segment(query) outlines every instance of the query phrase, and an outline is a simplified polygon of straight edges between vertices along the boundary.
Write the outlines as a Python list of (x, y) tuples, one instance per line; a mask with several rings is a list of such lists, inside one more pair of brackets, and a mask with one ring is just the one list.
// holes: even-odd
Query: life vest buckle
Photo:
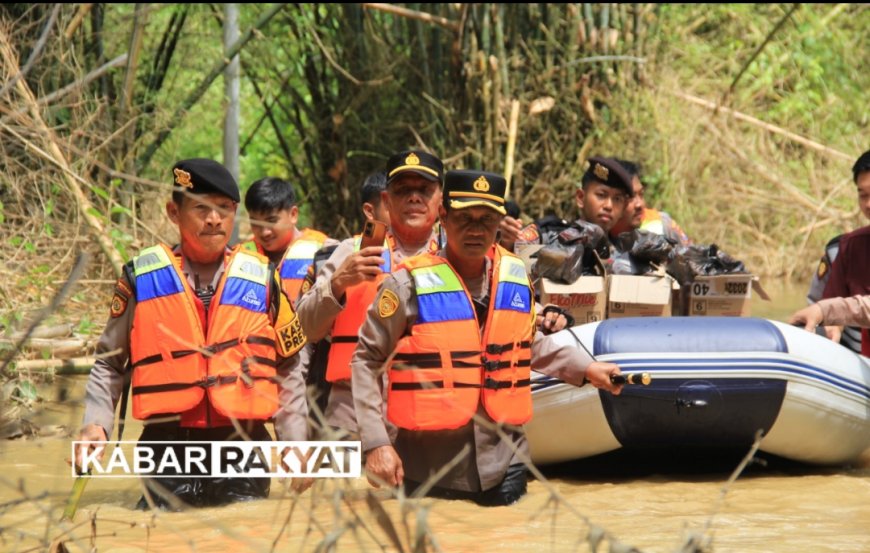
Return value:
[(486, 371), (494, 371), (498, 370), (499, 365), (499, 361), (497, 360), (484, 360), (483, 362), (483, 366)]
[(498, 355), (502, 353), (503, 351), (503, 346), (498, 344), (488, 344), (486, 347), (486, 353), (494, 355)]
[(209, 388), (217, 385), (219, 381), (219, 377), (216, 375), (208, 375), (200, 382), (202, 382), (201, 386), (204, 388)]

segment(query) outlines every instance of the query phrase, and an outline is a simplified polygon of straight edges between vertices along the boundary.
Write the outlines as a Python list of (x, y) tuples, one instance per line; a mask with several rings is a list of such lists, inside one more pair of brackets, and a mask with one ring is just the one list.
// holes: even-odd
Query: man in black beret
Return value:
[[(580, 220), (599, 226), (606, 234), (622, 216), (628, 199), (632, 196), (632, 177), (615, 159), (599, 156), (589, 158), (589, 166), (581, 179), (580, 185), (575, 194), (575, 200), (580, 210)], [(503, 232), (515, 238), (514, 244), (549, 244), (555, 241), (558, 234), (570, 226), (570, 222), (555, 215), (550, 215), (543, 218), (517, 232), (513, 229), (503, 228)], [(512, 245), (509, 240), (502, 240), (501, 244), (507, 247)]]
[[(172, 169), (172, 198), (166, 205), (166, 214), (178, 228), (181, 242), (174, 246), (160, 244), (144, 249), (126, 266), (116, 284), (109, 319), (97, 348), (97, 358), (86, 388), (84, 424), (78, 439), (105, 443), (112, 434), (115, 406), (123, 394), (122, 409), (126, 406), (126, 384), (132, 379), (133, 417), (146, 421), (140, 440), (162, 442), (152, 447), (153, 459), (161, 459), (170, 448), (178, 459), (184, 459), (184, 446), (171, 443), (188, 441), (271, 440), (264, 423), (274, 416), (276, 433), (281, 440), (307, 440), (304, 420), (283, 408), (305, 392), (297, 352), (306, 342), (289, 299), (282, 293), (269, 259), (257, 253), (227, 247), (240, 195), (234, 177), (220, 164), (207, 158), (180, 161)], [(198, 478), (199, 474), (180, 473), (170, 470), (146, 478), (146, 492), (137, 506), (179, 509), (189, 506), (210, 506), (268, 496), (270, 481), (266, 478)], [(76, 452), (76, 466), (81, 468), (82, 450)], [(298, 481), (294, 485), (300, 490), (308, 482)]]
[[(560, 348), (534, 329), (534, 294), (522, 260), (496, 244), (496, 235), (505, 212), (505, 178), (492, 173), (466, 170), (447, 172), (440, 216), (448, 240), (443, 250), (410, 258), (385, 279), (359, 333), (359, 339), (352, 363), (353, 394), (369, 481), (374, 485), (405, 486), (409, 495), (429, 483), (427, 495), (452, 499), (468, 499), (485, 506), (508, 505), (518, 500), (526, 491), (526, 471), (523, 460), (528, 458), (528, 446), (521, 426), (531, 418), (530, 369), (538, 370), (579, 386), (587, 382), (618, 394), (621, 388), (611, 383), (611, 375), (620, 373), (616, 364), (595, 362), (577, 347)], [(399, 429), (393, 446), (386, 424), (387, 419)], [(382, 386), (388, 385), (385, 416)], [(385, 366), (389, 377), (382, 378)]]

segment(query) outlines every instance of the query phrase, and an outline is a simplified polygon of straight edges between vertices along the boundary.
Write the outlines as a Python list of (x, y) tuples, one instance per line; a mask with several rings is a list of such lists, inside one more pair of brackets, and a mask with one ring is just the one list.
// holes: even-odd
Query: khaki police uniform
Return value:
[(851, 325), (865, 328), (870, 327), (870, 296), (866, 295), (848, 297), (839, 297), (820, 300), (818, 304), (822, 311), (824, 324), (829, 325)]
[[(493, 428), (473, 420), (459, 429), (435, 431), (413, 431), (399, 429), (394, 446), (402, 461), (406, 479), (421, 483), (453, 461), (465, 446), (469, 446), (469, 454), (458, 461), (436, 485), (442, 488), (467, 492), (481, 492), (498, 486), (505, 477), (509, 467), (529, 458), (528, 446), (522, 427), (505, 426), (501, 429), (508, 439), (502, 439)], [(410, 333), (418, 313), (415, 283), (409, 272), (403, 268), (387, 277), (381, 287), (376, 301), (369, 309), (366, 320), (360, 331), (358, 345), (352, 361), (352, 388), (363, 452), (392, 443), (385, 424), (383, 367), (399, 340)], [(593, 361), (585, 352), (575, 348), (560, 348), (549, 338), (538, 332), (532, 345), (532, 369), (577, 385), (583, 384), (586, 366)], [(490, 289), (491, 260), (486, 259), (486, 269), (478, 279), (463, 281), (473, 300), (480, 301), (487, 297)], [(383, 316), (378, 306), (385, 294), (394, 294), (398, 299), (398, 306), (385, 311), (389, 315)], [(481, 404), (475, 418), (494, 424)], [(446, 256), (442, 250), (438, 255)]]

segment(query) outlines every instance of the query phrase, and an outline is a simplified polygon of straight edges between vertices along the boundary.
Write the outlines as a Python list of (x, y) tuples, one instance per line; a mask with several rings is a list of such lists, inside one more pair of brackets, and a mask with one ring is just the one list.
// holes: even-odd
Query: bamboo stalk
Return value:
[(81, 24), (85, 17), (91, 10), (94, 4), (92, 3), (85, 3), (80, 5), (74, 17), (69, 24), (64, 32), (64, 37), (68, 40), (70, 40), (75, 32)]
[(408, 9), (390, 4), (378, 3), (362, 3), (363, 8), (373, 9), (412, 19), (420, 20), (429, 23), (441, 26), (455, 32), (459, 31), (460, 27), (458, 23), (443, 17), (437, 16), (428, 13)]
[(70, 375), (89, 374), (96, 360), (94, 357), (80, 357), (82, 358), (58, 359), (36, 360), (20, 360), (15, 363), (15, 367), (12, 372), (18, 371), (19, 372), (31, 371), (38, 372), (48, 372), (61, 375)]
[[(36, 99), (26, 81), (22, 79), (17, 81), (14, 85), (30, 109), (34, 125), (41, 134), (46, 144), (50, 157), (59, 166), (82, 215), (93, 231), (93, 235), (100, 247), (112, 264), (116, 276), (120, 276), (122, 267), (124, 263), (101, 221), (94, 215), (95, 209), (76, 181), (71, 175), (72, 171), (67, 160), (63, 155), (51, 130), (42, 118)], [(0, 29), (0, 46), (5, 54), (1, 57), (6, 61), (6, 67), (10, 74), (16, 74), (15, 56), (6, 33)]]
[(510, 197), (510, 192), (514, 163), (515, 147), (517, 135), (520, 101), (515, 99), (511, 101), (511, 111), (505, 162), (505, 173), (506, 185), (505, 198)]

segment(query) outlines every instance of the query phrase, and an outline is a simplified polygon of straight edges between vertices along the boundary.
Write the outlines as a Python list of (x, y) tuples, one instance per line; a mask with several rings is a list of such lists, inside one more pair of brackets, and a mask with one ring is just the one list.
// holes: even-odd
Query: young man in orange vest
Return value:
[[(359, 343), (352, 362), (353, 393), (368, 476), (373, 485), (405, 486), (409, 494), (424, 483), (434, 485), (426, 494), (443, 498), (468, 499), (487, 506), (512, 504), (526, 491), (526, 470), (522, 460), (528, 458), (528, 447), (522, 427), (532, 416), (530, 369), (539, 370), (580, 386), (586, 382), (617, 394), (622, 388), (611, 383), (611, 377), (620, 373), (616, 364), (595, 362), (577, 348), (558, 348), (534, 328), (535, 307), (532, 286), (521, 259), (496, 244), (496, 234), (504, 214), (506, 180), (499, 175), (477, 171), (449, 171), (445, 177), (444, 201), (439, 213), (448, 239), (444, 250), (411, 258), (385, 279), (359, 333)], [(383, 367), (388, 370), (386, 414), (382, 406)], [(387, 433), (386, 419), (399, 428), (394, 446)]]
[(316, 252), (323, 247), (328, 238), (324, 233), (308, 228), (301, 230), (296, 227), (299, 214), (296, 195), (291, 183), (275, 177), (267, 177), (254, 182), (247, 191), (245, 197), (245, 206), (251, 219), (251, 228), (255, 239), (244, 243), (241, 247), (265, 255), (276, 265), (284, 291), (294, 304), (298, 297), (302, 284)]
[[(132, 411), (135, 418), (146, 421), (140, 440), (164, 442), (152, 449), (157, 460), (170, 448), (180, 460), (183, 446), (165, 445), (170, 442), (243, 440), (272, 440), (263, 423), (274, 416), (276, 434), (280, 440), (306, 440), (304, 418), (295, 417), (288, 407), (304, 400), (304, 386), (297, 353), (306, 340), (291, 304), (274, 277), (275, 273), (266, 256), (240, 249), (231, 251), (227, 247), (239, 199), (239, 189), (231, 174), (219, 163), (208, 159), (188, 159), (174, 165), (172, 200), (166, 203), (166, 214), (179, 229), (180, 243), (173, 247), (160, 244), (143, 250), (127, 265), (117, 282), (108, 321), (97, 348), (98, 359), (91, 371), (86, 390), (84, 423), (78, 439), (105, 442), (112, 434), (115, 407), (125, 385), (125, 373), (132, 371)], [(211, 506), (269, 496), (269, 478), (172, 478), (167, 472), (146, 479), (146, 492), (137, 507), (183, 508), (187, 506)], [(82, 462), (80, 450), (74, 459), (78, 468)]]
[(441, 198), (443, 167), (441, 160), (432, 154), (417, 150), (398, 152), (387, 160), (387, 186), (381, 197), (388, 211), (390, 222), (384, 245), (360, 248), (360, 236), (344, 240), (320, 270), (313, 285), (298, 301), (297, 310), (306, 334), (311, 341), (318, 341), (329, 335), (331, 342), (325, 378), (332, 384), (325, 414), (329, 425), (351, 435), (357, 432), (357, 426), (351, 391), (350, 360), (357, 343), (358, 331), (375, 296), (378, 284), (404, 259), (424, 252), (437, 250), (437, 235), (434, 230)]

